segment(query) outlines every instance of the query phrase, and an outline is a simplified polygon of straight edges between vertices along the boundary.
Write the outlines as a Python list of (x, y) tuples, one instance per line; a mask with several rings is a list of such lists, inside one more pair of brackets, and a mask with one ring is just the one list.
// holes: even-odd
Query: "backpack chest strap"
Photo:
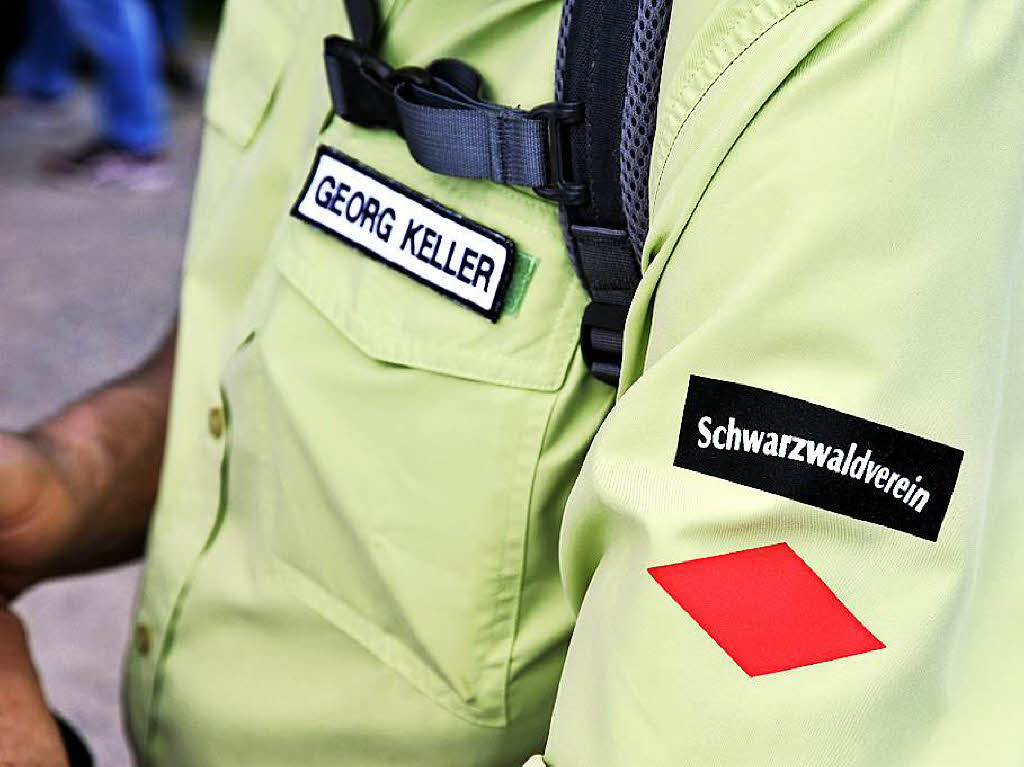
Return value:
[(484, 179), (503, 184), (533, 187), (540, 196), (569, 204), (580, 204), (584, 187), (567, 180), (566, 127), (583, 120), (582, 107), (577, 104), (549, 103), (528, 111), (489, 102), (480, 97), (482, 81), (478, 73), (465, 62), (441, 58), (424, 67), (393, 68), (361, 44), (334, 35), (325, 41), (325, 59), (333, 107), (339, 117), (362, 126), (389, 128), (403, 137), (415, 161), (434, 172), (465, 178)]
[(541, 197), (557, 202), (570, 259), (592, 301), (584, 313), (581, 330), (581, 352), (593, 375), (614, 386), (620, 377), (625, 320), (641, 276), (639, 253), (646, 230), (646, 185), (658, 85), (671, 0), (565, 0), (559, 33), (555, 101), (527, 110), (489, 102), (482, 97), (482, 77), (468, 63), (452, 59), (437, 59), (425, 67), (393, 68), (374, 53), (377, 25), (375, 0), (345, 0), (356, 41), (332, 35), (325, 42), (325, 60), (334, 110), (341, 118), (362, 126), (390, 129), (403, 137), (414, 159), (429, 170), (446, 175), (531, 187)]

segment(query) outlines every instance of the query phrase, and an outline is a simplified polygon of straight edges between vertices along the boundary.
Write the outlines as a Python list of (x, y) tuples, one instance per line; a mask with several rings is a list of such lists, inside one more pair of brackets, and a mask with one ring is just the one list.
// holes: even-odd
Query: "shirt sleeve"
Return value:
[[(715, 88), (730, 88), (724, 74), (697, 100), (706, 114), (678, 131), (663, 169), (654, 168), (650, 263), (630, 320), (626, 356), (636, 372), (597, 436), (566, 509), (561, 546), (562, 577), (578, 617), (556, 704), (546, 754), (528, 767), (851, 765), (1011, 764), (1020, 762), (1019, 693), (1024, 667), (1019, 648), (1024, 570), (1014, 549), (1024, 538), (1024, 510), (1014, 485), (1024, 473), (1024, 363), (1021, 298), (1024, 143), (1024, 16), (1021, 2), (881, 2), (863, 3), (779, 76), (770, 96), (742, 124), (724, 129)], [(734, 134), (690, 211), (681, 203), (702, 143), (685, 141), (700, 120)], [(771, 41), (800, 33), (793, 15), (727, 65), (757, 71), (776, 60)], [(680, 77), (663, 82), (662, 111), (674, 108)]]

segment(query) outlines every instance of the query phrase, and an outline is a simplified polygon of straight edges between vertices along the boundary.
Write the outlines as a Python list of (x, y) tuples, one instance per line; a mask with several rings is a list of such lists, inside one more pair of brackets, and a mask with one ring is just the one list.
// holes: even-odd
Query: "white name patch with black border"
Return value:
[(365, 254), (439, 292), (495, 322), (500, 316), (514, 261), (514, 245), (511, 240), (395, 181), (332, 148), (321, 146), (318, 150), (310, 174), (291, 212), (293, 216), (349, 244)]

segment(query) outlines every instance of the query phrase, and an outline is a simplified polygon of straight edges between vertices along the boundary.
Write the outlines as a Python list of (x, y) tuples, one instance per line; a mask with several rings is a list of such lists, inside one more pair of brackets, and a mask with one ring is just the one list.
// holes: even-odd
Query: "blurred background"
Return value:
[[(220, 11), (220, 0), (4, 0), (0, 5), (0, 429), (24, 429), (97, 385), (140, 362), (174, 318), (190, 198), (201, 129), (202, 88)], [(123, 655), (131, 634), (131, 614), (138, 575), (137, 566), (48, 584), (27, 593), (14, 607), (28, 623), (32, 646), (51, 705), (77, 727), (90, 742), (98, 767), (126, 767), (132, 763), (124, 737), (119, 696)]]

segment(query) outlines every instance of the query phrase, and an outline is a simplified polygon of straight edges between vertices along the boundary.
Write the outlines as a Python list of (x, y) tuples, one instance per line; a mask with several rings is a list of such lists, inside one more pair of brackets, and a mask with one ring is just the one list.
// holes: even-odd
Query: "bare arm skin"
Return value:
[(175, 333), (170, 333), (153, 356), (136, 371), (92, 393), (25, 434), (0, 434), (0, 597), (12, 598), (33, 584), (50, 577), (84, 572), (129, 561), (143, 553), (147, 527), (156, 495), (163, 452), (175, 349)]
[(68, 762), (57, 726), (49, 712), (30, 655), (24, 630), (18, 618), (4, 609), (0, 609), (0, 764), (4, 767), (67, 767)]

